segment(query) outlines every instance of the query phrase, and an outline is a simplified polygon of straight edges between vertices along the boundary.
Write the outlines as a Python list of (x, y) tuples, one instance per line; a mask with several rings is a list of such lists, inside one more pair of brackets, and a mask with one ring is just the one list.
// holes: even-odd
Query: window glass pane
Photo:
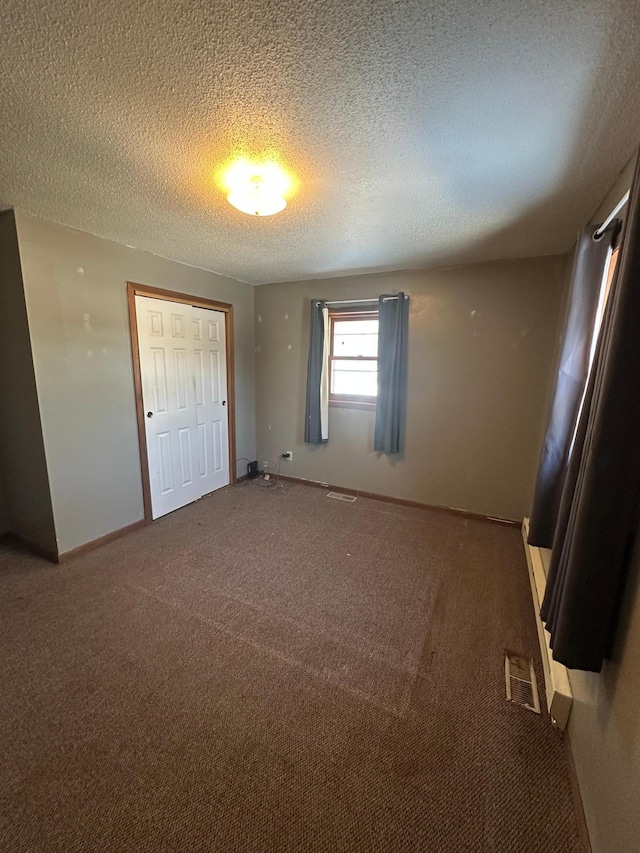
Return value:
[(349, 357), (360, 356), (376, 357), (378, 346), (378, 319), (374, 320), (366, 320), (334, 321), (333, 328), (334, 339), (333, 346), (333, 352), (336, 357), (341, 355)]
[(334, 326), (336, 333), (343, 334), (378, 334), (379, 319), (361, 319), (341, 320), (335, 319)]
[(331, 392), (337, 394), (356, 395), (377, 396), (377, 361), (346, 361), (334, 360), (332, 364), (331, 379)]
[(358, 356), (377, 357), (378, 343), (378, 335), (357, 335), (351, 334), (341, 335), (335, 334), (333, 352), (335, 356), (340, 356), (353, 357)]

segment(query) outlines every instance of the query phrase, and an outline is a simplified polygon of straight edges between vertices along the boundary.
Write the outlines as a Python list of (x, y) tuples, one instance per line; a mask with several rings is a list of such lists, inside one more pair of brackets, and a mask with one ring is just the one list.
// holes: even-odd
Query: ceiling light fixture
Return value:
[(268, 216), (279, 212), (286, 207), (286, 199), (269, 188), (260, 175), (255, 175), (250, 178), (249, 183), (234, 190), (228, 194), (227, 199), (232, 206), (245, 213), (257, 216)]
[(287, 203), (285, 196), (292, 188), (292, 180), (280, 166), (272, 162), (254, 163), (246, 159), (241, 159), (231, 164), (224, 174), (224, 183), (228, 191), (227, 198), (230, 204), (242, 212), (255, 216), (267, 216), (275, 214), (283, 210)]

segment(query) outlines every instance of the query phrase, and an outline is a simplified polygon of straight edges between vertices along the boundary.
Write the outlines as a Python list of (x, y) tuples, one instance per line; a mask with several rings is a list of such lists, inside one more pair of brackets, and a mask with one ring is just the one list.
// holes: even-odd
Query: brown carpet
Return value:
[(323, 491), (290, 483), (267, 491), (247, 483), (222, 491), (89, 554), (57, 567), (4, 544), (0, 552), (1, 689), (0, 850), (13, 851), (338, 851), (576, 851), (580, 849), (563, 744), (548, 720), (505, 702), (503, 647), (539, 657), (523, 547), (518, 529), (361, 499), (351, 505), (328, 500)]

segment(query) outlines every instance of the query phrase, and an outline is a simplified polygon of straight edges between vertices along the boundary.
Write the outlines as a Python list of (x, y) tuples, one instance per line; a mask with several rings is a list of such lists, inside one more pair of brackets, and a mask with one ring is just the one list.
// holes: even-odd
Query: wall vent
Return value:
[(327, 494), (327, 498), (353, 503), (357, 500), (357, 497), (353, 496), (346, 495), (341, 493), (331, 491)]
[(524, 657), (511, 652), (505, 651), (505, 676), (507, 700), (534, 712), (540, 715), (540, 704), (534, 668), (533, 659)]

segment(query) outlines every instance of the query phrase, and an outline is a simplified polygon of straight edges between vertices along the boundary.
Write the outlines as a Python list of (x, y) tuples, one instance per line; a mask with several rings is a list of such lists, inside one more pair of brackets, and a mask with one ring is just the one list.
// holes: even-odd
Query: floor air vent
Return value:
[(517, 704), (540, 715), (540, 704), (534, 668), (532, 659), (523, 657), (510, 652), (505, 652), (505, 676), (507, 700)]
[(353, 496), (346, 495), (341, 493), (331, 491), (327, 494), (327, 498), (353, 503), (357, 500), (357, 497)]

